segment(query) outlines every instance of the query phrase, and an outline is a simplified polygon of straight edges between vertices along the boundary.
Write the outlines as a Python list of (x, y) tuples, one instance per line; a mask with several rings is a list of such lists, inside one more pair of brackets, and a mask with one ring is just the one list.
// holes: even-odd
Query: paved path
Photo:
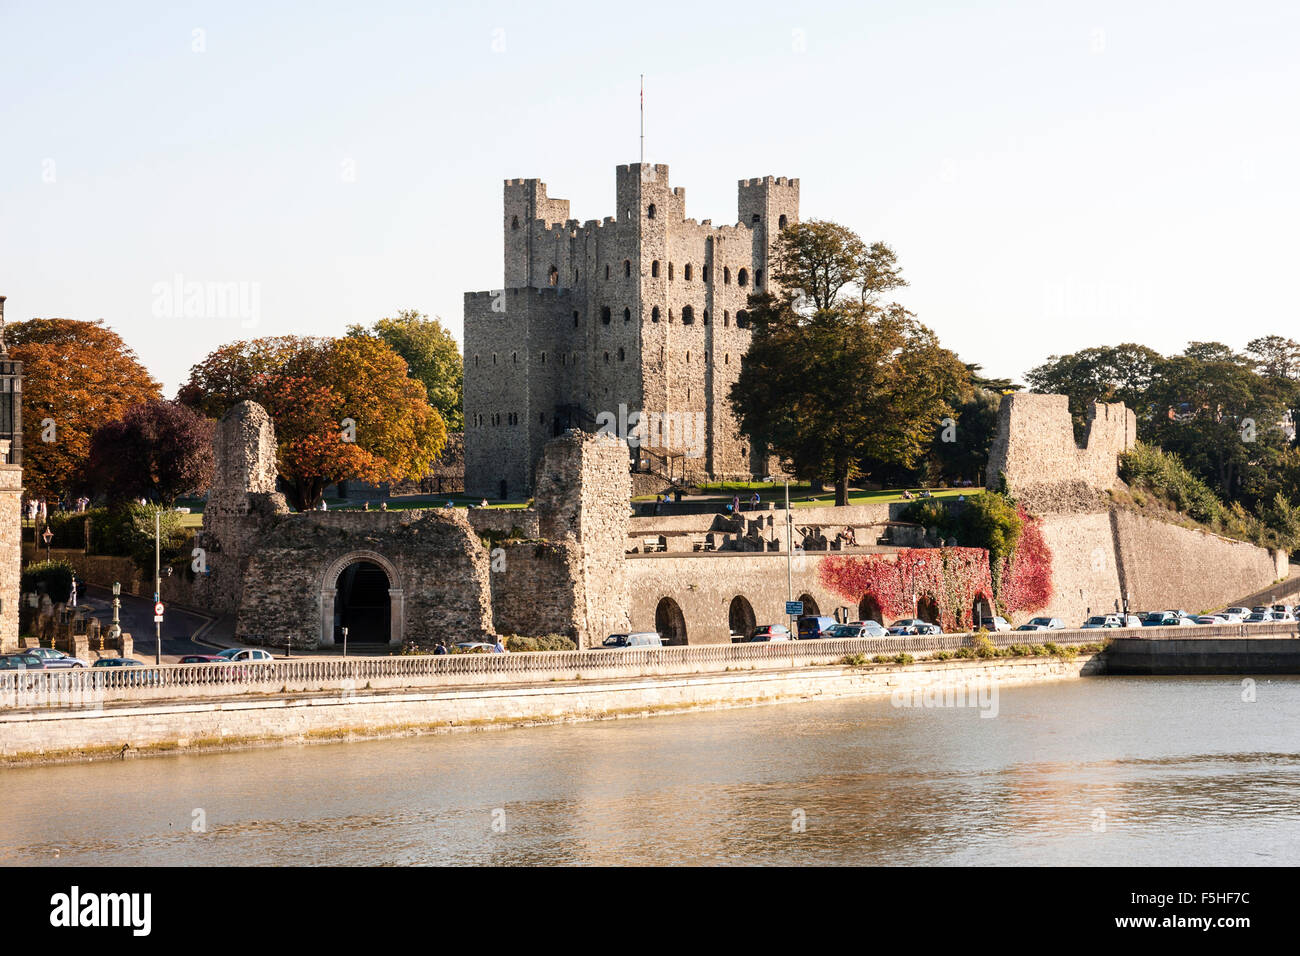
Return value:
[[(183, 654), (214, 654), (213, 648), (194, 642), (194, 636), (213, 621), (210, 617), (172, 607), (166, 610), (162, 631), (162, 663), (175, 663)], [(147, 663), (154, 663), (156, 644), (151, 599), (122, 594), (120, 616), (123, 630), (131, 634), (134, 644), (133, 657)], [(112, 619), (112, 594), (110, 589), (92, 585), (84, 585), (79, 598), (80, 603), (91, 606), (107, 629)]]

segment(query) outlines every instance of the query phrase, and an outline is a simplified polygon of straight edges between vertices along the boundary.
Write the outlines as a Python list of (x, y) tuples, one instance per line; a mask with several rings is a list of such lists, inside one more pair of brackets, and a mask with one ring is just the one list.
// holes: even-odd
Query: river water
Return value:
[(454, 864), (1051, 864), (1294, 865), (1300, 862), (1300, 678), (1259, 679), (1251, 702), (1240, 678), (1101, 678), (1001, 688), (995, 718), (973, 708), (897, 708), (888, 698), (802, 703), (594, 723), (100, 763), (0, 770), (0, 862), (7, 865)]

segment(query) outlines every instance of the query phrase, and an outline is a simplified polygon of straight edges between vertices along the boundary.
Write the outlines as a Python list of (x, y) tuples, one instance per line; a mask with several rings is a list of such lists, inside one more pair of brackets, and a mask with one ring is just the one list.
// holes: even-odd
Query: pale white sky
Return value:
[[(0, 285), (9, 317), (103, 318), (124, 336), (172, 395), (193, 363), (227, 340), (274, 334), (334, 334), (408, 306), (441, 316), (459, 338), (463, 292), (501, 286), (501, 180), (538, 176), (584, 220), (613, 214), (614, 166), (638, 159), (638, 73), (647, 73), (647, 160), (668, 163), (693, 218), (734, 222), (736, 179), (771, 174), (801, 178), (803, 217), (832, 218), (895, 247), (912, 285), (903, 300), (966, 360), (1015, 378), (1051, 353), (1133, 339), (1169, 352), (1196, 338), (1238, 345), (1269, 331), (1300, 337), (1292, 279), (1299, 256), (1300, 4), (940, 2), (684, 4), (436, 3), (0, 3)], [(247, 308), (187, 317), (161, 291), (181, 282), (241, 283)]]

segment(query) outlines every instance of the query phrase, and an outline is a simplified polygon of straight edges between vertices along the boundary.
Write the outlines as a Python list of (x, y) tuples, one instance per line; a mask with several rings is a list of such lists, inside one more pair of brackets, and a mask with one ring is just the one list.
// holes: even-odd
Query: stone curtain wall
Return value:
[[(688, 645), (730, 643), (729, 612), (734, 597), (744, 597), (753, 608), (756, 624), (790, 624), (785, 612), (787, 559), (785, 553), (742, 553), (627, 556), (626, 563), (631, 596), (631, 629), (637, 631), (655, 631), (656, 610), (661, 599), (670, 598), (680, 606), (686, 624)], [(835, 608), (850, 604), (824, 587), (818, 571), (826, 553), (795, 555), (792, 579), (794, 600), (807, 593), (818, 603), (818, 613), (831, 617)], [(849, 610), (849, 620), (857, 620), (858, 608), (855, 603)]]
[(1096, 494), (1113, 488), (1117, 479), (1118, 457), (1136, 443), (1136, 417), (1123, 404), (1095, 404), (1090, 412), (1087, 439), (1083, 447), (1075, 444), (1067, 396), (1018, 393), (1004, 396), (1000, 406), (998, 431), (991, 446), (987, 475), (987, 488), (998, 491), (1004, 477), (1009, 492), (1021, 500), (1032, 513), (1076, 509), (1089, 504)]
[(1078, 627), (1089, 613), (1111, 613), (1122, 592), (1109, 512), (1099, 511), (1080, 514), (1048, 514), (1041, 516), (1041, 529), (1044, 540), (1052, 554), (1053, 596), (1047, 607), (1030, 616), (1053, 616), (1061, 618), (1067, 627)]
[(533, 540), (501, 543), (493, 552), (493, 569), (490, 575), (494, 625), (498, 634), (534, 637), (558, 634), (577, 639), (584, 628), (581, 611), (575, 602), (578, 591), (577, 584), (581, 574), (581, 557), (575, 547)]
[(488, 575), (490, 558), (462, 512), (451, 509), (395, 512), (312, 512), (269, 519), (248, 562), (236, 626), (236, 638), (251, 643), (316, 647), (332, 642), (332, 618), (322, 606), (322, 594), (336, 589), (337, 575), (355, 559), (391, 566), (397, 574), (389, 578), (389, 591), (397, 591), (392, 608), (396, 644), (407, 641), (428, 647), (440, 640), (454, 641), (477, 639), (492, 633), (493, 621)]

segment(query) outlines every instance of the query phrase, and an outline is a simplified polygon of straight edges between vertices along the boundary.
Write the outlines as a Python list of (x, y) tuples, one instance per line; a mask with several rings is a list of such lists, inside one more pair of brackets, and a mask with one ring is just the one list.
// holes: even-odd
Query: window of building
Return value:
[(709, 351), (706, 350), (704, 354), (704, 364), (707, 366), (709, 362), (710, 355)]
[(747, 286), (748, 282), (748, 273), (746, 269), (742, 268), (737, 272), (737, 282), (738, 286), (743, 287)]
[(740, 310), (737, 314), (737, 328), (747, 328), (749, 325), (749, 317), (748, 312), (744, 310)]
[(761, 287), (762, 283), (762, 270), (755, 270), (754, 279), (754, 283), (756, 288)]
[(701, 273), (701, 281), (708, 283), (708, 274), (709, 270), (707, 265), (702, 266)]
[(729, 327), (730, 321), (729, 311), (724, 309), (724, 327)]
[(625, 350), (622, 346), (618, 350), (618, 360), (621, 362), (625, 361)]
[(688, 350), (685, 354), (685, 362), (689, 364), (690, 362), (690, 351)]
[(631, 317), (631, 313), (630, 308), (625, 308), (624, 313), (624, 319), (625, 323), (630, 322)]
[(604, 360), (605, 364), (609, 364), (610, 354), (607, 350), (603, 353), (604, 355)]
[(631, 273), (631, 265), (630, 260), (624, 260), (625, 277), (630, 277)]
[(517, 215), (512, 217), (512, 224), (511, 226), (512, 230), (517, 230), (519, 227), (519, 220)]
[(474, 357), (474, 363), (475, 367), (479, 367), (479, 355), (476, 354)]
[(575, 286), (579, 284), (579, 271), (575, 269), (574, 274), (574, 284)]
[(574, 327), (578, 327), (579, 323), (579, 315), (578, 311), (574, 311), (572, 317), (573, 317)]
[(651, 273), (652, 277), (659, 277), (659, 261), (655, 259), (652, 263)]
[(724, 365), (729, 365), (729, 355), (728, 353), (724, 353)]
[(784, 230), (787, 225), (787, 216), (783, 214), (779, 217), (778, 225), (780, 229)]
[(540, 353), (540, 360), (541, 364), (546, 364), (546, 354), (544, 351)]
[(668, 280), (671, 281), (674, 279), (674, 266), (672, 262), (668, 262)]
[(517, 352), (513, 353), (512, 354), (512, 360), (513, 364), (518, 364), (518, 361)]
[(692, 281), (692, 267), (690, 263), (687, 263), (684, 267), (684, 281)]
[(731, 277), (729, 267), (724, 267), (724, 285), (729, 285)]
[(497, 365), (497, 357), (496, 353), (493, 353), (492, 357), (493, 365)]
[(668, 320), (669, 324), (672, 324), (674, 316), (673, 315), (673, 311), (671, 306), (668, 311)]
[(610, 277), (611, 270), (609, 265), (607, 264), (605, 271), (605, 278), (608, 280)]
[(660, 320), (660, 309), (656, 306), (652, 308), (651, 319), (652, 323), (658, 323)]
[(702, 318), (703, 324), (707, 326), (709, 323), (709, 313), (707, 309), (702, 312)]
[(647, 209), (647, 218), (654, 219), (656, 215), (656, 209), (655, 204), (651, 203)]
[(761, 219), (760, 214), (755, 213), (752, 217), (752, 223), (756, 224), (760, 223)]
[(554, 264), (550, 268), (548, 276), (548, 284), (553, 287), (558, 286), (558, 269)]
[(693, 307), (689, 306), (682, 307), (682, 323), (686, 325), (693, 324), (694, 320), (694, 316)]
[(609, 307), (603, 307), (601, 313), (601, 323), (607, 325), (611, 323), (611, 311)]

